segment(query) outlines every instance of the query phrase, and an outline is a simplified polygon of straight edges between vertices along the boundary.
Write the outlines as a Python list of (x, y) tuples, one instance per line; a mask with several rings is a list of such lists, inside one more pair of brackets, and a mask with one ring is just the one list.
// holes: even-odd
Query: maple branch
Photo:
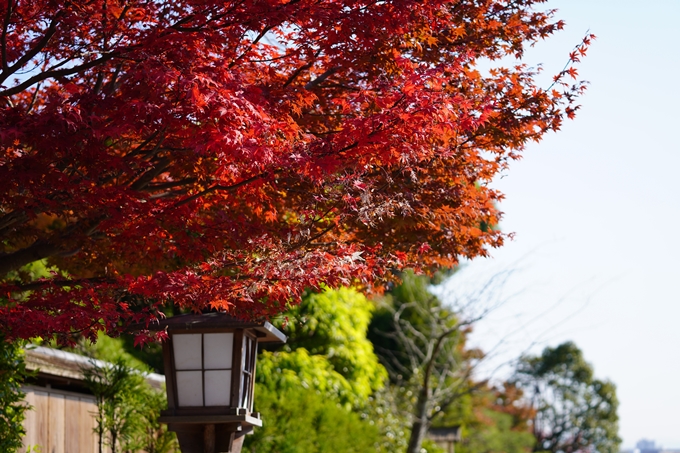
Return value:
[(203, 196), (213, 192), (220, 191), (231, 191), (235, 190), (256, 180), (267, 176), (268, 173), (265, 172), (242, 181), (238, 183), (234, 184), (230, 186), (225, 186), (217, 184), (205, 190), (192, 195), (187, 198), (176, 203), (173, 208), (179, 207), (189, 203)]
[(170, 26), (169, 28), (179, 30), (183, 24), (187, 23), (197, 16), (195, 14), (191, 14), (187, 16), (186, 16), (182, 19), (179, 20)]
[(155, 178), (166, 170), (171, 164), (171, 159), (164, 157), (159, 159), (155, 165), (151, 168), (145, 172), (134, 182), (130, 185), (130, 189), (136, 191), (142, 190), (145, 187)]
[(212, 14), (215, 12), (215, 8), (209, 8), (200, 14), (207, 17), (203, 24), (190, 27), (183, 27), (182, 25), (187, 23), (193, 19), (197, 17), (197, 14), (192, 14), (178, 21), (169, 27), (175, 30), (181, 32), (193, 32), (200, 31), (207, 27), (209, 22), (215, 22), (227, 16), (230, 12), (225, 12), (222, 14), (216, 15), (208, 19), (207, 16)]
[(9, 253), (0, 254), (0, 276), (4, 276), (11, 271), (18, 269), (27, 264), (56, 255), (61, 251), (61, 248), (50, 242), (42, 240), (37, 240), (31, 245), (22, 249)]
[(118, 87), (119, 85), (117, 80), (119, 76), (122, 69), (122, 64), (118, 64), (109, 82), (106, 87), (106, 93), (109, 94), (113, 93)]
[(294, 55), (294, 53), (285, 53), (287, 54), (280, 55), (276, 57), (261, 59), (248, 60), (249, 63), (257, 63), (270, 62), (277, 61), (283, 59), (288, 58)]
[(309, 82), (305, 85), (305, 89), (310, 90), (316, 87), (324, 81), (329, 77), (337, 72), (341, 68), (337, 67), (332, 67), (315, 79)]
[[(141, 150), (144, 148), (160, 134), (165, 134), (163, 133), (167, 130), (167, 127), (159, 129), (152, 133), (149, 137), (136, 147), (132, 150), (125, 156), (126, 158), (135, 156), (141, 153)], [(160, 145), (164, 141), (164, 137), (160, 139), (158, 144), (154, 148), (154, 152)]]
[(34, 107), (37, 100), (38, 93), (42, 85), (42, 82), (39, 82), (35, 90), (31, 99), (31, 101), (27, 109), (26, 113), (30, 113)]
[(265, 34), (273, 28), (273, 26), (265, 26), (263, 30), (259, 34), (256, 39), (252, 41), (246, 50), (245, 50), (237, 57), (230, 63), (229, 68), (233, 68), (239, 60), (241, 60), (265, 35)]
[(323, 86), (326, 88), (341, 88), (344, 90), (358, 92), (362, 90), (359, 88), (339, 83), (330, 83)]
[[(41, 51), (42, 51), (52, 37), (56, 32), (57, 25), (64, 11), (59, 11), (52, 20), (45, 33), (35, 46), (31, 49), (12, 65), (7, 67), (3, 66), (3, 70), (0, 74), (0, 85), (8, 78), (33, 58)], [(7, 96), (18, 93), (26, 87), (12, 93), (12, 89), (6, 90), (0, 93), (0, 95)], [(31, 85), (35, 82), (33, 82), (25, 87)]]
[(100, 91), (103, 84), (104, 76), (104, 70), (102, 69), (101, 68), (97, 74), (95, 84), (92, 90), (95, 95), (99, 94)]
[(334, 229), (336, 226), (335, 224), (331, 224), (330, 226), (313, 236), (299, 243), (288, 249), (288, 251), (290, 251), (304, 247), (302, 246), (313, 244), (313, 240), (314, 241), (323, 236)]
[(190, 177), (178, 181), (174, 181), (165, 183), (149, 184), (139, 190), (152, 191), (159, 190), (163, 190), (176, 187), (189, 185), (194, 183), (199, 179), (195, 177)]
[[(18, 85), (0, 92), (0, 96), (10, 96), (21, 92), (35, 83), (43, 81), (49, 78), (56, 78), (71, 75), (91, 68), (108, 61), (121, 54), (118, 52), (111, 52), (96, 59), (80, 65), (59, 70), (50, 70), (36, 75), (30, 78)], [(0, 83), (6, 79), (6, 77), (0, 77)]]
[(29, 220), (28, 216), (25, 212), (21, 211), (13, 211), (7, 214), (6, 214), (0, 218), (0, 232), (16, 224), (20, 224), (24, 223)]
[(8, 68), (6, 51), (7, 51), (6, 47), (7, 43), (6, 39), (9, 26), (10, 19), (13, 12), (13, 0), (7, 0), (7, 9), (5, 19), (3, 26), (2, 35), (0, 39), (0, 48), (2, 63), (2, 70), (4, 71)]
[(314, 65), (315, 59), (320, 55), (320, 50), (315, 53), (315, 54), (313, 59), (307, 63), (303, 65), (293, 72), (282, 86), (282, 88), (286, 88), (289, 85), (304, 71), (308, 69)]
[(156, 193), (152, 194), (148, 197), (149, 199), (154, 200), (173, 197), (177, 197), (181, 195), (187, 194), (187, 190), (171, 190), (173, 191), (168, 191), (160, 193)]

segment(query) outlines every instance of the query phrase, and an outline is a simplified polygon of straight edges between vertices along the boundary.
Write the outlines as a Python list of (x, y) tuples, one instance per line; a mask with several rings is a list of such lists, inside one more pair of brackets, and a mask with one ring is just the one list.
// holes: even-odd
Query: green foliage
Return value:
[(422, 443), (420, 453), (447, 453), (447, 451), (443, 448), (439, 446), (435, 443), (429, 439), (426, 438)]
[(536, 416), (533, 422), (537, 443), (533, 451), (547, 451), (558, 453), (574, 451), (592, 450), (602, 453), (617, 453), (621, 440), (618, 435), (618, 402), (615, 385), (608, 381), (595, 379), (592, 367), (586, 362), (580, 349), (573, 342), (566, 342), (554, 348), (547, 347), (539, 357), (525, 357), (520, 361), (515, 378), (517, 385), (525, 391), (534, 405)]
[[(26, 410), (31, 409), (24, 401), (25, 394), (21, 390), (21, 386), (26, 377), (30, 375), (25, 366), (23, 348), (26, 342), (9, 342), (5, 340), (4, 335), (0, 332), (0, 452), (14, 452), (22, 446), (22, 439), (25, 433), (23, 422)], [(3, 278), (17, 282), (30, 282), (42, 278), (49, 278), (56, 269), (46, 267), (45, 260), (39, 260), (7, 273)], [(3, 294), (0, 298), (0, 307), (8, 305), (8, 300)]]
[(8, 273), (5, 278), (10, 279), (14, 279), (20, 282), (29, 282), (41, 279), (48, 279), (54, 277), (55, 274), (62, 275), (66, 275), (62, 272), (59, 269), (53, 266), (51, 267), (47, 265), (47, 260), (43, 259), (24, 265), (19, 269)]
[(28, 407), (23, 400), (25, 395), (21, 390), (22, 383), (27, 374), (23, 357), (23, 351), (19, 344), (7, 342), (0, 336), (0, 452), (15, 452), (22, 446), (22, 438), (25, 433), (22, 423), (24, 419), (24, 415)]
[(135, 372), (132, 368), (126, 366), (124, 360), (120, 359), (114, 363), (100, 366), (92, 360), (92, 366), (83, 370), (85, 384), (94, 395), (96, 399), (98, 411), (96, 417), (96, 429), (99, 439), (99, 453), (103, 453), (105, 445), (111, 446), (111, 452), (116, 453), (119, 446), (124, 450), (127, 445), (131, 436), (132, 427), (135, 423), (136, 412), (131, 408), (130, 401), (142, 384), (143, 377)]
[(341, 289), (306, 295), (301, 305), (284, 314), (291, 321), (282, 328), (290, 338), (284, 349), (275, 352), (263, 350), (257, 362), (255, 407), (263, 415), (264, 426), (246, 438), (246, 449), (259, 452), (359, 452), (394, 451), (403, 437), (403, 430), (397, 425), (388, 401), (379, 397), (386, 379), (386, 371), (380, 364), (366, 335), (373, 306), (364, 296), (351, 289)]
[(96, 415), (96, 431), (99, 437), (99, 453), (104, 452), (104, 446), (109, 446), (112, 453), (119, 451), (134, 451), (143, 449), (149, 453), (167, 453), (175, 450), (174, 435), (167, 431), (166, 427), (160, 425), (157, 420), (161, 410), (166, 406), (164, 394), (150, 388), (141, 372), (127, 365), (124, 358), (120, 357), (113, 363), (99, 364), (93, 361), (91, 367), (83, 370), (86, 385), (96, 398), (98, 411)]
[(134, 405), (136, 413), (135, 421), (136, 423), (131, 432), (128, 449), (131, 451), (137, 451), (142, 450), (147, 453), (163, 453), (178, 452), (179, 450), (175, 434), (167, 429), (167, 425), (161, 424), (158, 420), (161, 410), (168, 408), (165, 392), (153, 389), (148, 385), (142, 385), (134, 396), (130, 402)]
[(370, 420), (362, 419), (361, 415), (346, 409), (333, 399), (328, 399), (320, 392), (300, 387), (292, 387), (276, 391), (257, 383), (256, 392), (257, 396), (256, 401), (257, 409), (263, 414), (264, 426), (255, 430), (254, 435), (246, 437), (244, 451), (262, 453), (344, 453), (373, 452), (378, 451), (381, 437), (378, 427)]
[[(275, 352), (264, 351), (258, 358), (256, 380), (261, 387), (265, 387), (272, 391), (285, 391), (296, 388), (301, 388), (316, 392), (339, 403), (348, 408), (360, 405), (363, 401), (360, 395), (353, 393), (353, 387), (348, 380), (335, 370), (326, 356), (310, 354), (306, 349), (300, 348), (290, 352), (281, 351)], [(258, 400), (262, 397), (258, 394)]]
[(353, 404), (366, 399), (374, 392), (382, 387), (387, 376), (386, 372), (379, 362), (373, 350), (373, 346), (366, 336), (374, 306), (360, 293), (348, 287), (306, 295), (300, 305), (291, 309), (286, 315), (293, 320), (282, 329), (289, 337), (288, 346), (290, 350), (306, 349), (312, 355), (323, 356), (332, 366), (333, 370), (346, 379), (356, 400)]

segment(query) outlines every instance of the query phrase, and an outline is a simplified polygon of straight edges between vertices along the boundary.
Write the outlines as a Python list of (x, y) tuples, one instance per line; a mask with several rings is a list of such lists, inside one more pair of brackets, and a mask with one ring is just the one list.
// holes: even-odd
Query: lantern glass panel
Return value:
[(176, 380), (178, 400), (179, 406), (203, 406), (203, 392), (202, 371), (178, 371), (176, 374)]
[(173, 336), (173, 343), (175, 367), (178, 370), (200, 370), (202, 367), (202, 355), (201, 346), (202, 334), (177, 334)]
[(205, 406), (226, 406), (230, 405), (231, 399), (231, 370), (210, 370), (205, 372)]
[(254, 337), (244, 336), (243, 340), (242, 351), (241, 386), (241, 402), (240, 407), (243, 407), (252, 410), (253, 385), (255, 366), (255, 357), (257, 353), (257, 343)]
[(232, 369), (233, 338), (234, 333), (206, 333), (203, 338), (204, 352), (204, 369)]

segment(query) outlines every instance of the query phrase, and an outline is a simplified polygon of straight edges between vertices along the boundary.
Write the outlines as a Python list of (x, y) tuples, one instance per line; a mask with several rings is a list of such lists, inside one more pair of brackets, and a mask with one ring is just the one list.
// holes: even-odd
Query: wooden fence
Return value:
[(33, 408), (26, 412), (24, 425), (26, 432), (23, 442), (24, 446), (20, 453), (31, 451), (38, 451), (42, 453), (98, 453), (98, 437), (95, 433), (96, 424), (95, 417), (97, 408), (94, 396), (42, 387), (27, 386), (23, 389), (26, 393), (26, 402)]

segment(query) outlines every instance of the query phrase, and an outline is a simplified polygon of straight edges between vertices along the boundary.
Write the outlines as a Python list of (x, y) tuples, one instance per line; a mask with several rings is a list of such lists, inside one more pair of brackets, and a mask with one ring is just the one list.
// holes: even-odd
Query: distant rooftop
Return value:
[[(41, 346), (29, 345), (25, 351), (25, 360), (27, 369), (38, 372), (37, 378), (44, 380), (55, 380), (65, 385), (81, 383), (84, 378), (82, 370), (92, 368), (93, 366), (104, 367), (110, 363), (65, 351)], [(165, 384), (165, 376), (155, 373), (144, 373), (146, 381), (153, 387), (159, 389)]]

